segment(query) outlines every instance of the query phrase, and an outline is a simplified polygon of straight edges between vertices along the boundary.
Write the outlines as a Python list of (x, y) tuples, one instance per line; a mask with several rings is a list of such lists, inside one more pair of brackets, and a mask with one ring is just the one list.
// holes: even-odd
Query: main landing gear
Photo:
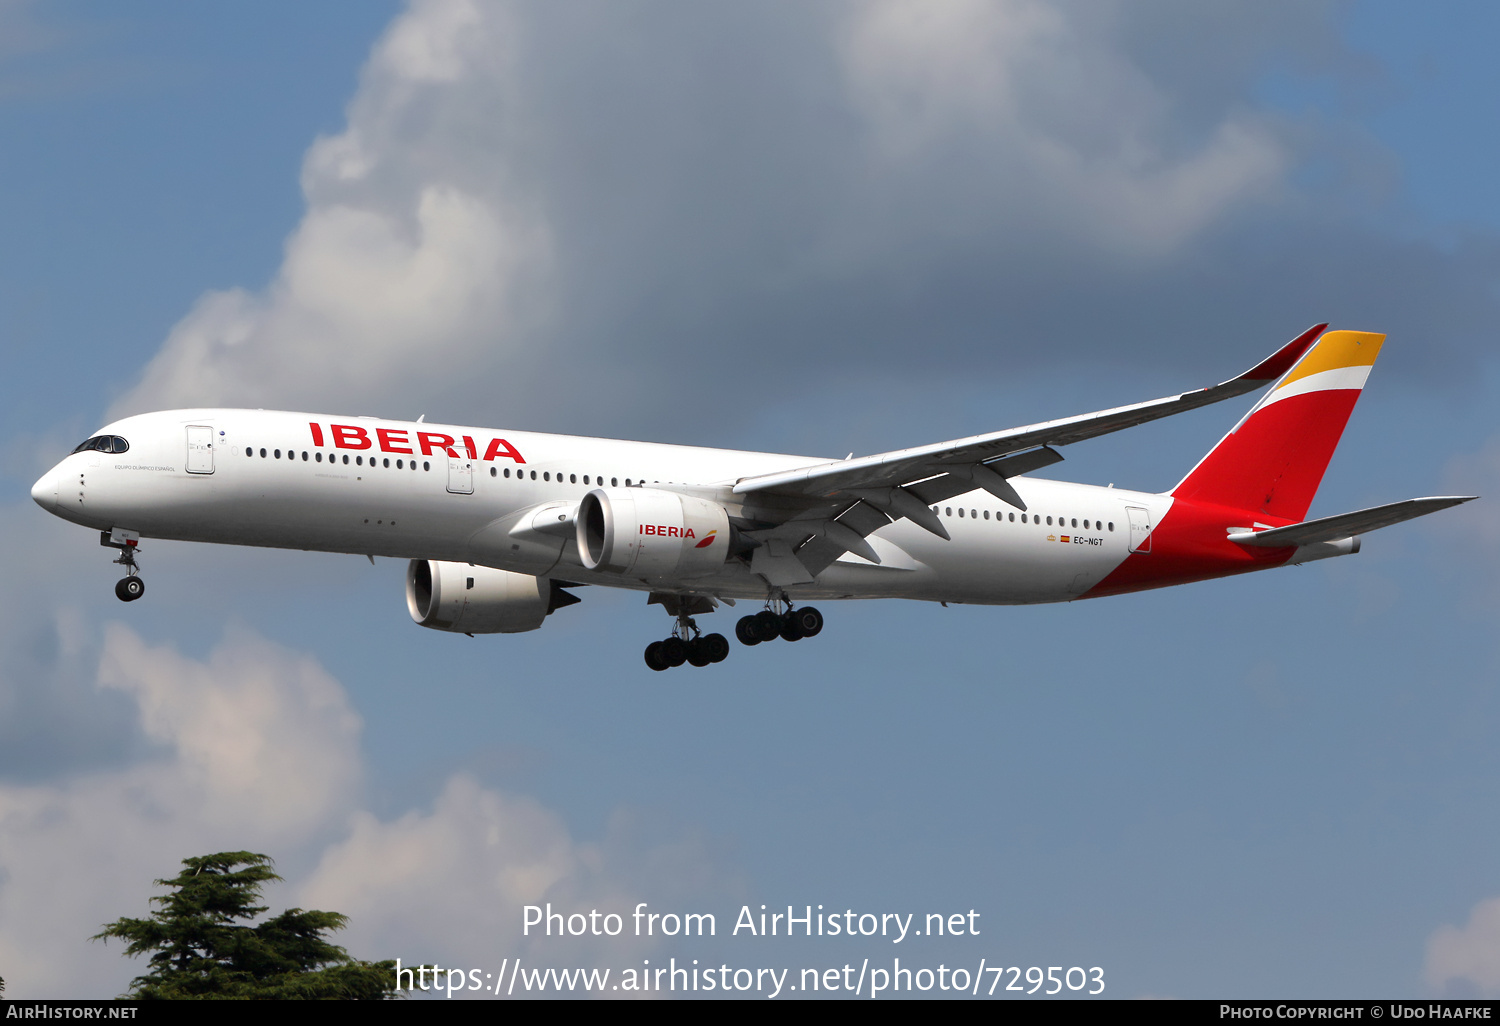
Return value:
[(644, 656), (647, 665), (653, 670), (659, 671), (679, 666), (686, 662), (694, 666), (701, 667), (724, 660), (730, 652), (729, 642), (722, 634), (702, 635), (692, 618), (685, 613), (680, 613), (671, 636), (661, 641), (654, 642), (647, 646)]
[[(671, 637), (649, 644), (644, 653), (646, 664), (653, 670), (659, 671), (689, 663), (695, 666), (704, 666), (722, 661), (730, 653), (729, 641), (721, 634), (702, 635), (691, 614), (710, 612), (716, 603), (705, 597), (653, 593), (649, 601), (653, 604), (662, 604), (677, 620)], [(741, 643), (750, 646), (779, 638), (789, 641), (812, 637), (821, 632), (825, 621), (822, 614), (813, 607), (792, 608), (791, 601), (785, 594), (777, 592), (769, 596), (764, 611), (743, 617), (737, 623), (735, 633)]]
[[(771, 607), (758, 613), (743, 617), (737, 622), (735, 633), (740, 642), (748, 646), (779, 639), (794, 641), (815, 636), (822, 630), (824, 623), (823, 615), (814, 607), (791, 608), (789, 599), (772, 600)], [(785, 606), (784, 611), (778, 611), (775, 606)]]
[(139, 575), (139, 567), (135, 558), (139, 537), (130, 532), (115, 531), (117, 532), (101, 532), (101, 546), (119, 549), (121, 554), (113, 562), (126, 568), (127, 576), (118, 581), (115, 587), (115, 593), (120, 600), (127, 602), (135, 601), (143, 596), (145, 589), (144, 581)]

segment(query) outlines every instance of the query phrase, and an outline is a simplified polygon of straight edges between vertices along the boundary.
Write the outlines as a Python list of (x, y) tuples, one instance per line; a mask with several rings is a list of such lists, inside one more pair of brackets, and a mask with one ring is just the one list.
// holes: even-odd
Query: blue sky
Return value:
[[(114, 569), (89, 533), (46, 517), (26, 495), (33, 478), (94, 429), (122, 412), (212, 403), (381, 415), (793, 452), (874, 452), (1168, 394), (1236, 374), (1315, 321), (1391, 334), (1311, 513), (1319, 516), (1416, 495), (1493, 492), (1500, 473), (1494, 328), (1500, 218), (1490, 184), (1497, 85), (1484, 46), (1497, 15), (1479, 4), (1419, 12), (1402, 4), (828, 5), (259, 5), (253, 13), (165, 4), (131, 12), (0, 4), (0, 335), (6, 352), (0, 502), (17, 570), (0, 619), (0, 968), (9, 996), (112, 996), (142, 967), (84, 939), (113, 917), (145, 913), (150, 883), (187, 855), (242, 848), (272, 853), (286, 879), (269, 900), (348, 912), (352, 953), (484, 968), (518, 955), (536, 964), (626, 966), (673, 957), (812, 968), (896, 954), (920, 964), (1102, 965), (1111, 997), (1412, 996), (1500, 993), (1500, 903), (1495, 622), (1500, 541), (1488, 500), (1367, 537), (1358, 557), (1144, 595), (1040, 608), (946, 608), (884, 602), (829, 604), (819, 639), (743, 650), (710, 671), (650, 674), (639, 652), (668, 622), (636, 596), (593, 593), (530, 634), (467, 640), (410, 624), (398, 561), (147, 542), (149, 596), (126, 608), (111, 596)], [(565, 908), (710, 910), (725, 930), (742, 904), (925, 913), (980, 910), (983, 935), (902, 946), (843, 941), (583, 942), (522, 938), (519, 907), (544, 900)], [(1231, 403), (1073, 447), (1052, 477), (1168, 489), (1244, 410)]]

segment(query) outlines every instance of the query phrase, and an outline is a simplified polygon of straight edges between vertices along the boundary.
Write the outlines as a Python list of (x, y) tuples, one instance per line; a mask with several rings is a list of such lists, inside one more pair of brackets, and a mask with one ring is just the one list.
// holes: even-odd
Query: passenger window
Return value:
[(384, 468), (390, 468), (390, 461), (387, 457), (382, 460), (382, 464)]
[(986, 521), (990, 519), (990, 510), (984, 510), (983, 517)]
[(498, 474), (497, 468), (491, 466), (490, 471), (492, 478), (497, 476)]
[(274, 449), (274, 458), (281, 459), (281, 449)]
[(349, 455), (344, 454), (342, 458), (342, 462), (344, 465), (348, 465), (350, 461)]
[(430, 461), (423, 461), (423, 471), (430, 471)]
[(244, 454), (248, 457), (253, 457), (253, 448), (247, 447)]
[(1075, 518), (1071, 520), (1071, 526), (1074, 528), (1078, 527), (1077, 526), (1077, 519)]
[(403, 460), (399, 459), (396, 462), (396, 469), (404, 469), (404, 464)]
[[(1009, 522), (1015, 522), (1016, 516), (1014, 512), (1010, 512), (1009, 515)], [(1024, 521), (1024, 514), (1023, 516), (1023, 523)]]
[(576, 484), (577, 482), (577, 474), (569, 474), (569, 483)]
[(315, 460), (321, 463), (323, 460), (323, 455), (320, 451), (315, 454)]
[(1115, 528), (1113, 522), (1108, 522), (1108, 531), (1113, 532)]

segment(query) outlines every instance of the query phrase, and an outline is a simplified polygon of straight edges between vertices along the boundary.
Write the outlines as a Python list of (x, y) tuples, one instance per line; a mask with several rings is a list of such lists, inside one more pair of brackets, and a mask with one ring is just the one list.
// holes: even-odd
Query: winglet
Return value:
[(1280, 378), (1314, 343), (1328, 327), (1327, 323), (1315, 325), (1294, 339), (1260, 364), (1240, 376), (1239, 381), (1270, 382)]

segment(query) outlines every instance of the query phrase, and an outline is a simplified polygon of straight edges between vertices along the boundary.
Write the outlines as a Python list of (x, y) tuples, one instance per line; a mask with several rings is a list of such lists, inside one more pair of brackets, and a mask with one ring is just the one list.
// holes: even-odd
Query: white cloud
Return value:
[[(354, 815), (349, 839), (330, 847), (300, 893), (303, 906), (336, 909), (353, 918), (347, 942), (360, 950), (380, 951), (404, 961), (499, 968), (501, 959), (526, 952), (556, 959), (600, 961), (617, 965), (640, 946), (626, 935), (608, 941), (547, 938), (543, 930), (522, 935), (522, 910), (525, 905), (551, 906), (558, 912), (627, 912), (636, 901), (610, 876), (602, 846), (575, 843), (559, 817), (533, 801), (488, 790), (464, 774), (451, 778), (429, 812), (412, 811), (389, 823), (363, 812)], [(648, 891), (654, 901), (678, 888), (663, 874)]]
[(136, 700), (147, 737), (174, 750), (174, 804), (193, 806), (195, 822), (210, 829), (245, 830), (274, 844), (303, 838), (349, 806), (359, 779), (358, 739), (362, 724), (339, 684), (310, 657), (297, 655), (242, 631), (234, 632), (201, 663), (166, 647), (150, 648), (128, 628), (116, 624), (107, 626), (99, 673), (101, 687), (122, 689)]
[[(262, 291), (227, 290), (202, 296), (113, 413), (215, 404), (393, 413), (492, 407), (497, 389), (521, 405), (562, 379), (573, 411), (640, 404), (640, 396), (670, 389), (691, 406), (705, 383), (742, 370), (746, 345), (775, 361), (784, 345), (801, 361), (833, 358), (843, 336), (868, 333), (858, 306), (832, 328), (820, 309), (856, 281), (880, 292), (971, 245), (1028, 264), (1048, 255), (1111, 267), (1173, 256), (1226, 217), (1274, 194), (1292, 157), (1267, 119), (1229, 101), (1187, 127), (1181, 83), (1164, 84), (1128, 52), (1120, 25), (1136, 17), (1131, 8), (972, 0), (679, 13), (645, 4), (580, 20), (544, 6), (421, 0), (397, 18), (370, 55), (343, 131), (312, 143), (301, 173), (307, 209), (270, 284)], [(757, 320), (779, 308), (807, 318), (808, 337)], [(724, 62), (705, 41), (733, 34), (746, 59)], [(708, 397), (689, 416), (721, 408)]]
[(873, 123), (888, 160), (932, 174), (936, 161), (981, 157), (991, 189), (1010, 194), (1018, 205), (1038, 205), (1044, 221), (1093, 245), (1132, 254), (1158, 256), (1175, 249), (1236, 205), (1264, 195), (1279, 183), (1291, 156), (1264, 120), (1241, 110), (1226, 113), (1203, 139), (1184, 145), (1170, 97), (1127, 57), (1109, 31), (1120, 12), (1097, 4), (1074, 8), (1029, 0), (958, 0), (938, 5), (883, 0), (860, 7), (843, 40), (843, 55), (856, 100)]
[[(332, 909), (353, 917), (351, 931), (336, 938), (358, 956), (482, 962), (518, 950), (521, 904), (551, 901), (624, 909), (635, 888), (654, 896), (681, 893), (684, 880), (702, 879), (708, 859), (693, 845), (646, 841), (642, 861), (626, 848), (575, 842), (558, 816), (527, 798), (506, 795), (459, 774), (448, 781), (429, 812), (413, 811), (385, 823), (361, 807), (360, 720), (341, 685), (313, 660), (240, 629), (232, 632), (201, 661), (167, 646), (149, 646), (130, 628), (106, 626), (97, 675), (99, 687), (128, 695), (158, 753), (123, 769), (37, 785), (0, 785), (0, 957), (10, 996), (113, 996), (144, 966), (122, 958), (120, 946), (86, 943), (106, 921), (147, 913), (152, 880), (173, 875), (182, 857), (224, 850), (264, 851), (286, 863), (318, 864), (307, 880), (288, 882), (298, 899), (269, 902)], [(611, 943), (611, 958), (631, 949)], [(552, 955), (577, 951), (554, 944)]]
[(516, 355), (528, 303), (540, 303), (551, 258), (548, 227), (521, 190), (504, 187), (503, 154), (481, 117), (503, 124), (513, 102), (505, 11), (456, 0), (416, 3), (387, 30), (367, 65), (344, 132), (312, 144), (301, 177), (308, 210), (287, 243), (281, 269), (263, 295), (235, 289), (207, 293), (173, 330), (135, 388), (114, 405), (114, 415), (145, 409), (214, 405), (303, 407), (377, 402), (407, 388), (432, 388), (477, 365), (487, 366)]
[(1470, 984), (1486, 997), (1500, 996), (1500, 897), (1481, 902), (1472, 909), (1468, 923), (1462, 927), (1446, 925), (1437, 930), (1428, 941), (1425, 974), (1428, 983), (1441, 991), (1454, 981)]
[(123, 964), (118, 946), (108, 950), (85, 942), (106, 920), (145, 913), (150, 880), (172, 874), (181, 857), (213, 851), (247, 849), (278, 853), (326, 830), (328, 817), (343, 815), (353, 801), (360, 770), (356, 747), (360, 722), (337, 683), (311, 661), (246, 633), (235, 634), (216, 647), (205, 663), (185, 658), (168, 647), (152, 648), (125, 627), (107, 627), (99, 667), (99, 685), (124, 692), (137, 703), (146, 733), (163, 747), (162, 754), (117, 772), (87, 774), (59, 783), (30, 786), (0, 785), (0, 956), (11, 996), (112, 995), (140, 967)]

